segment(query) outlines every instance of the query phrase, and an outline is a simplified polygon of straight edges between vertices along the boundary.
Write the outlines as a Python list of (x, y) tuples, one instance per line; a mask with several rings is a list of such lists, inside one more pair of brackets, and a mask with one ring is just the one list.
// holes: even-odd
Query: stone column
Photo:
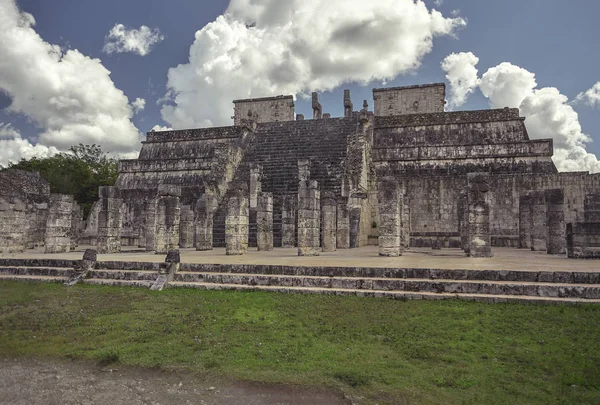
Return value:
[(298, 198), (298, 224), (297, 228), (298, 236), (298, 256), (318, 256), (320, 248), (320, 192), (318, 186), (318, 182), (313, 180), (301, 180), (300, 183)]
[(7, 198), (0, 198), (0, 253), (8, 253), (23, 252), (26, 248), (29, 225), (26, 216), (26, 206), (22, 201), (16, 198), (12, 202)]
[(402, 203), (400, 209), (401, 220), (400, 235), (400, 243), (403, 250), (407, 250), (410, 246), (410, 209), (408, 204), (407, 197), (404, 192), (401, 199)]
[(226, 255), (242, 255), (247, 253), (248, 247), (249, 217), (249, 201), (246, 195), (247, 189), (240, 192), (235, 196), (229, 199), (227, 207), (227, 211), (225, 227)]
[(545, 191), (546, 211), (547, 239), (547, 254), (566, 254), (566, 229), (564, 209), (564, 191), (561, 189), (551, 189)]
[(337, 249), (350, 249), (350, 218), (348, 206), (348, 197), (339, 197), (337, 203), (337, 232), (336, 243)]
[(547, 232), (546, 227), (546, 216), (545, 191), (536, 191), (531, 193), (531, 205), (532, 209), (531, 218), (531, 251), (543, 251), (547, 250), (546, 241)]
[(73, 202), (74, 204), (73, 196), (60, 194), (51, 194), (50, 199), (50, 204), (46, 226), (45, 249), (45, 253), (65, 253), (70, 251), (70, 241)]
[(282, 232), (281, 230), (282, 244), (282, 248), (292, 248), (296, 246), (296, 216), (297, 196), (289, 195), (284, 195), (282, 198)]
[(74, 250), (79, 245), (78, 224), (79, 205), (74, 201), (72, 212), (71, 229), (71, 237), (70, 250)]
[(144, 229), (145, 251), (153, 251), (155, 247), (155, 230), (156, 214), (157, 198), (152, 198), (147, 201), (146, 211), (145, 214), (146, 215)]
[(469, 241), (468, 232), (468, 203), (467, 192), (463, 191), (459, 193), (459, 198), (457, 203), (458, 219), (460, 240), (460, 244), (461, 248), (464, 252), (468, 254)]
[(385, 178), (380, 179), (378, 186), (378, 199), (379, 235), (378, 239), (379, 243), (379, 256), (394, 257), (401, 256), (403, 252), (401, 244), (401, 225), (402, 215), (401, 211), (402, 203), (402, 194), (398, 181), (393, 178)]
[(468, 255), (475, 258), (492, 257), (490, 234), (490, 211), (489, 204), (486, 200), (486, 195), (489, 190), (489, 174), (485, 173), (470, 173), (467, 175), (468, 187), (468, 203), (469, 215), (468, 220), (469, 242), (469, 250)]
[(361, 211), (360, 207), (354, 207), (350, 209), (350, 248), (358, 248), (360, 245), (360, 223)]
[(181, 207), (180, 233), (180, 237), (179, 248), (194, 248), (194, 212), (190, 206), (185, 205)]
[(261, 181), (262, 179), (262, 164), (252, 163), (250, 166), (250, 194), (249, 205), (250, 209), (256, 209), (258, 204), (258, 197), (262, 189)]
[(213, 249), (213, 216), (216, 203), (214, 196), (210, 194), (203, 194), (198, 201), (196, 205), (195, 233), (196, 243), (196, 251), (207, 251)]
[(154, 250), (156, 254), (166, 254), (171, 250), (177, 250), (179, 247), (180, 225), (180, 203), (181, 189), (179, 186), (168, 184), (163, 184), (158, 186), (158, 196), (156, 206), (154, 244)]
[(97, 248), (98, 253), (102, 254), (113, 253), (117, 253), (121, 252), (122, 214), (122, 202), (119, 191), (116, 187), (104, 186), (99, 187), (100, 206), (100, 210), (98, 214), (98, 225)]
[(531, 249), (531, 237), (532, 215), (532, 197), (530, 193), (520, 196), (519, 201), (519, 247), (522, 248)]
[(259, 251), (269, 251), (273, 250), (273, 197), (272, 193), (261, 193), (258, 194), (257, 201), (257, 246)]
[(337, 204), (335, 199), (332, 195), (328, 195), (322, 202), (321, 215), (322, 213), (322, 250), (325, 252), (330, 252), (335, 251), (337, 247), (336, 243), (337, 235)]

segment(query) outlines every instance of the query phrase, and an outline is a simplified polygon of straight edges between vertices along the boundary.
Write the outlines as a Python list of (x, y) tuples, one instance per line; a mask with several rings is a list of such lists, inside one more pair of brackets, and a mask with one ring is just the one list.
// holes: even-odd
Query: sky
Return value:
[(598, 48), (600, 3), (587, 0), (514, 0), (492, 1), (470, 0), (379, 0), (373, 3), (362, 0), (102, 0), (0, 0), (0, 107), (0, 165), (35, 156), (50, 156), (78, 143), (102, 145), (105, 150), (125, 158), (135, 158), (147, 131), (232, 125), (233, 99), (289, 94), (296, 96), (296, 112), (312, 116), (308, 94), (318, 90), (323, 110), (335, 116), (343, 115), (343, 89), (350, 89), (355, 109), (360, 109), (365, 98), (372, 107), (372, 88), (440, 82), (447, 83), (447, 110), (466, 110), (509, 107), (519, 107), (531, 138), (554, 138), (556, 166), (562, 171), (600, 171), (600, 53)]

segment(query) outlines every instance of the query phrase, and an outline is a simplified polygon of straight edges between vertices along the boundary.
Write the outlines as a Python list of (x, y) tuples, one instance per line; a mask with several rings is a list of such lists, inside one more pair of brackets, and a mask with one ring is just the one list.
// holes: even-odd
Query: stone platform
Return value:
[[(570, 271), (600, 272), (600, 262), (594, 261), (569, 259), (563, 255), (549, 255), (545, 252), (531, 251), (527, 249), (493, 248), (494, 258), (469, 258), (459, 249), (451, 249), (433, 250), (429, 248), (410, 248), (400, 257), (379, 257), (377, 246), (367, 246), (362, 248), (337, 250), (333, 252), (322, 252), (316, 257), (298, 256), (296, 248), (276, 248), (271, 251), (260, 251), (250, 248), (246, 255), (227, 256), (224, 248), (216, 248), (210, 251), (197, 251), (193, 249), (180, 249), (182, 263), (229, 265), (233, 264), (323, 267), (355, 267), (398, 268), (484, 270), (543, 271), (558, 272)], [(98, 261), (163, 262), (164, 255), (155, 254), (131, 247), (124, 247), (122, 253), (112, 254), (98, 254)], [(70, 253), (54, 254), (45, 254), (42, 249), (29, 250), (24, 253), (0, 254), (0, 258), (80, 260), (86, 248), (94, 248), (91, 246), (80, 246)]]
[[(244, 256), (226, 256), (223, 248), (201, 253), (190, 249), (182, 249), (180, 269), (165, 283), (168, 288), (188, 288), (220, 290), (257, 290), (277, 292), (367, 296), (400, 299), (459, 299), (488, 302), (570, 303), (600, 303), (600, 268), (595, 261), (570, 260), (563, 256), (509, 248), (495, 248), (493, 258), (468, 259), (459, 249), (411, 249), (400, 257), (380, 257), (376, 246), (323, 253), (317, 257), (298, 256), (296, 249), (277, 249), (265, 252), (251, 250)], [(164, 255), (150, 254), (138, 248), (116, 254), (98, 255), (98, 260), (86, 277), (81, 279), (83, 283), (141, 287), (150, 288), (156, 283), (162, 270), (164, 279)], [(64, 282), (75, 273), (84, 252), (80, 250), (68, 253), (47, 255), (39, 251), (30, 251), (25, 254), (0, 255), (0, 279), (36, 281)]]

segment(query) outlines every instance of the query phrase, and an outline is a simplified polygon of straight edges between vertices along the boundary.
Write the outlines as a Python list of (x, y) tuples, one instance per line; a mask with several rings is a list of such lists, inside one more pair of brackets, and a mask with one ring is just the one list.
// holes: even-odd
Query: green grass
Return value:
[(513, 304), (486, 304), (457, 301), (399, 301), (366, 298), (245, 292), (174, 290), (155, 292), (143, 289), (91, 286), (64, 287), (60, 285), (0, 282), (0, 357), (26, 356), (88, 359), (103, 365), (117, 363), (135, 366), (184, 369), (216, 376), (254, 381), (326, 386), (341, 390), (352, 396), (365, 396), (365, 403), (393, 404), (412, 403), (542, 404), (600, 403), (600, 306), (544, 306)]

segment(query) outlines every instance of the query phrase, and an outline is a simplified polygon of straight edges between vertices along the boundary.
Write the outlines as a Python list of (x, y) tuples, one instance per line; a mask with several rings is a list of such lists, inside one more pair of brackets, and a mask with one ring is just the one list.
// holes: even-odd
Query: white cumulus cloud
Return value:
[(7, 111), (24, 115), (40, 128), (39, 145), (63, 150), (80, 143), (102, 145), (106, 151), (117, 153), (128, 153), (140, 148), (140, 133), (131, 121), (133, 112), (126, 95), (115, 87), (109, 72), (98, 59), (92, 59), (75, 50), (62, 51), (59, 46), (47, 43), (32, 28), (36, 20), (30, 14), (21, 12), (13, 0), (0, 0), (0, 89), (6, 92), (12, 101)]
[(326, 2), (318, 0), (232, 0), (224, 14), (198, 31), (189, 52), (189, 62), (169, 69), (167, 98), (170, 102), (162, 107), (162, 119), (176, 128), (231, 124), (233, 99), (285, 94), (303, 94), (308, 92), (329, 90), (348, 82), (366, 83), (375, 80), (389, 80), (403, 73), (413, 71), (420, 65), (422, 57), (431, 51), (433, 37), (451, 35), (466, 22), (460, 18), (447, 18), (435, 10), (429, 10), (422, 0), (382, 0), (375, 2), (360, 0), (330, 0)]
[(136, 100), (135, 101), (131, 103), (134, 113), (138, 113), (144, 110), (146, 103), (145, 99), (141, 98), (136, 98)]
[(158, 132), (165, 131), (169, 131), (173, 130), (173, 128), (164, 126), (156, 125), (150, 130), (153, 131)]
[(582, 102), (592, 107), (596, 107), (596, 106), (600, 107), (600, 80), (591, 88), (584, 92), (578, 94), (575, 100), (577, 102)]
[(107, 54), (129, 52), (144, 56), (148, 54), (154, 45), (165, 39), (161, 34), (159, 29), (151, 29), (143, 24), (139, 29), (127, 28), (122, 24), (116, 24), (109, 32), (105, 39), (103, 50)]
[(47, 147), (40, 144), (32, 145), (27, 139), (23, 139), (18, 130), (11, 126), (11, 124), (0, 123), (0, 165), (5, 167), (11, 163), (16, 163), (22, 158), (29, 159), (33, 157), (49, 157), (59, 153), (58, 149), (51, 147)]
[(442, 68), (446, 73), (446, 78), (450, 85), (450, 95), (449, 108), (462, 106), (470, 94), (476, 89), (479, 84), (478, 73), (476, 66), (480, 59), (470, 52), (462, 52), (460, 53), (452, 53), (445, 58), (442, 63)]
[[(572, 108), (567, 97), (554, 87), (537, 88), (535, 74), (525, 69), (507, 62), (503, 62), (497, 66), (489, 68), (478, 81), (478, 86), (484, 96), (488, 99), (491, 108), (511, 107), (520, 109), (520, 113), (526, 118), (526, 128), (531, 139), (552, 138), (554, 147), (554, 161), (559, 171), (583, 171), (600, 172), (600, 162), (595, 155), (586, 151), (586, 144), (593, 140), (582, 131), (577, 112)], [(473, 83), (477, 76), (472, 76), (479, 59), (463, 54), (460, 58), (462, 64), (446, 62), (457, 58), (451, 55), (442, 62), (442, 68), (446, 71), (450, 86), (450, 94), (458, 100), (449, 102), (455, 105), (461, 105), (473, 88), (457, 78), (470, 77), (469, 83)]]

